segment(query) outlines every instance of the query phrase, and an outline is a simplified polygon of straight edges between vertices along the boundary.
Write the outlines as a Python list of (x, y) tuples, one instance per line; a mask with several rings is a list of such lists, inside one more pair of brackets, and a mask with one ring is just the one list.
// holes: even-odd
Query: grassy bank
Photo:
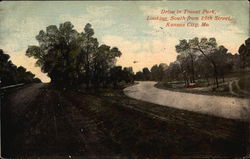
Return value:
[[(186, 88), (185, 83), (181, 81), (170, 82), (168, 81), (160, 81), (155, 85), (157, 88), (169, 90), (173, 91), (190, 93), (199, 94), (209, 95), (222, 96), (237, 97), (244, 98), (248, 98), (250, 93), (249, 91), (250, 89), (250, 72), (242, 71), (238, 71), (240, 72), (235, 72), (227, 75), (226, 74), (225, 79), (224, 83), (223, 80), (219, 78), (219, 83), (220, 83), (218, 88), (217, 89), (215, 85), (212, 85), (213, 81), (213, 79), (209, 79), (209, 84), (207, 80), (203, 80), (203, 79), (196, 80), (196, 88)], [(232, 91), (235, 93), (230, 92), (229, 85), (230, 82), (234, 82), (232, 84)], [(236, 87), (236, 83), (235, 83), (238, 79), (239, 81), (239, 85), (240, 89)]]
[[(183, 156), (225, 156), (239, 156), (244, 154), (247, 138), (247, 123), (204, 115), (157, 105), (128, 98), (119, 90), (114, 91), (110, 91), (108, 96), (102, 94), (98, 94), (99, 103), (93, 103), (89, 109), (89, 110), (96, 115), (93, 115), (100, 124), (99, 127), (108, 137), (106, 141), (110, 148), (119, 153), (123, 153), (125, 156), (129, 156), (145, 158), (147, 157), (152, 158), (156, 157), (163, 158), (169, 157), (170, 158), (178, 156), (179, 159)], [(143, 111), (139, 112), (132, 109), (128, 109), (128, 105)], [(157, 119), (154, 115), (161, 116), (164, 120)], [(93, 97), (92, 101), (97, 99)], [(110, 145), (116, 145), (113, 147)]]
[[(237, 156), (244, 156), (247, 143), (248, 123), (220, 118), (157, 105), (128, 98), (123, 93), (121, 89), (101, 89), (87, 93), (88, 89), (80, 92), (69, 90), (59, 90), (49, 86), (45, 86), (40, 88), (40, 90), (35, 98), (31, 95), (35, 94), (28, 88), (7, 95), (4, 99), (3, 113), (4, 139), (3, 146), (7, 146), (9, 155), (13, 158), (22, 158), (47, 156), (55, 158), (67, 158), (70, 156), (73, 158), (99, 158), (103, 157), (110, 158), (181, 158), (185, 157), (190, 158), (208, 158), (212, 156), (230, 158)], [(25, 94), (26, 98), (30, 98), (29, 102), (19, 99), (20, 93)], [(12, 111), (18, 106), (13, 104), (13, 98), (19, 103), (18, 108), (23, 108), (16, 112)]]
[(170, 90), (172, 91), (181, 92), (190, 93), (199, 94), (215, 96), (223, 96), (236, 97), (229, 92), (229, 88), (228, 84), (226, 85), (220, 86), (218, 89), (214, 90), (213, 89), (203, 90), (196, 89), (183, 87), (174, 87), (173, 89), (173, 86), (167, 82), (161, 81), (159, 82), (154, 86), (160, 89)]

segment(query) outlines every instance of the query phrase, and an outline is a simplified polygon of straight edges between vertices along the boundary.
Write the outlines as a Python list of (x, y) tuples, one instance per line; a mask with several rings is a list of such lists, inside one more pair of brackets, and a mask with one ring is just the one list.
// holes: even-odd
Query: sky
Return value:
[[(196, 37), (202, 38), (203, 37), (215, 37), (219, 45), (224, 45), (232, 53), (237, 53), (239, 47), (249, 36), (249, 5), (247, 1), (183, 1), (179, 2), (175, 1), (159, 1), (155, 2), (149, 1), (102, 1), (89, 1), (81, 2), (77, 1), (69, 2), (48, 1), (42, 2), (38, 1), (8, 2), (5, 1), (0, 3), (0, 48), (10, 55), (12, 62), (18, 66), (22, 65), (28, 70), (32, 72), (44, 82), (50, 81), (46, 74), (42, 73), (39, 67), (34, 67), (35, 59), (25, 56), (25, 52), (29, 45), (38, 45), (35, 37), (41, 30), (45, 30), (48, 25), (58, 25), (69, 20), (74, 26), (77, 31), (82, 32), (86, 23), (92, 24), (95, 34), (100, 44), (106, 44), (112, 47), (117, 47), (122, 51), (122, 56), (117, 60), (117, 64), (125, 67), (132, 66), (135, 73), (145, 67), (151, 68), (154, 64), (168, 63), (175, 61), (177, 55), (175, 47), (181, 39), (190, 39)], [(147, 20), (147, 17), (164, 16), (169, 16), (160, 12), (163, 10), (210, 10), (212, 9), (216, 11), (216, 16), (231, 16), (232, 21), (209, 21), (209, 27), (166, 27), (166, 21)], [(170, 16), (197, 16), (193, 15), (174, 14)], [(179, 22), (170, 21), (168, 22), (175, 23)], [(189, 21), (193, 23), (198, 21)]]

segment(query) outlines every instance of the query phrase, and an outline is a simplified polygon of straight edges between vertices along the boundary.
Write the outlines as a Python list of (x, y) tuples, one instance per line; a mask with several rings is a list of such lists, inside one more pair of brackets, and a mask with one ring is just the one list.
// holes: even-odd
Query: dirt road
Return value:
[(8, 94), (7, 96), (3, 98), (2, 115), (2, 126), (3, 130), (2, 135), (4, 136), (2, 144), (3, 148), (3, 153), (7, 156), (16, 156), (33, 155), (37, 156), (49, 154), (50, 155), (70, 156), (78, 154), (82, 156), (89, 156), (98, 158), (98, 156), (113, 155), (102, 143), (104, 139), (104, 134), (98, 130), (95, 120), (91, 117), (91, 113), (88, 113), (86, 103), (84, 103), (84, 99), (77, 99), (77, 97), (66, 91), (53, 89), (47, 84), (40, 83), (42, 84), (34, 84), (26, 86), (18, 90)]
[(129, 97), (153, 103), (171, 107), (202, 113), (216, 116), (225, 118), (245, 120), (249, 120), (250, 109), (249, 104), (250, 106), (250, 99), (234, 98), (230, 97), (212, 96), (195, 94), (178, 92), (174, 92), (172, 91), (159, 89), (153, 86), (157, 83), (155, 82), (148, 81), (146, 82), (139, 82), (139, 84), (124, 89), (124, 93)]

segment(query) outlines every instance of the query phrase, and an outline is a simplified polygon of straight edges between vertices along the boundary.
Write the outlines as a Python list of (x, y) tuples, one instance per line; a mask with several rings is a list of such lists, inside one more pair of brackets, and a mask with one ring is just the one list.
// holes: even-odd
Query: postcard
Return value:
[(218, 0), (202, 1), (168, 0), (170, 1), (2, 1), (0, 7), (0, 95), (1, 117), (1, 158), (29, 158), (62, 159), (66, 158), (119, 159), (245, 159), (250, 157), (250, 52), (249, 19), (249, 2), (245, 0), (225, 1)]

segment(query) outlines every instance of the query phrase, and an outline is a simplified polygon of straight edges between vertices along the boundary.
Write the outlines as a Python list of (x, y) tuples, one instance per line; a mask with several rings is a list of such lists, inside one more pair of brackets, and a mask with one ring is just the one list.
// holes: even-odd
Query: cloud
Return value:
[(89, 17), (93, 17), (95, 18), (100, 17), (100, 18), (104, 17), (110, 13), (113, 9), (115, 9), (114, 7), (108, 6), (97, 6), (99, 7), (93, 6), (89, 6), (88, 8), (87, 6), (86, 12), (88, 13), (86, 13)]
[[(103, 43), (104, 43), (113, 47), (115, 46), (119, 48), (122, 52), (122, 56), (118, 59), (117, 64), (118, 65), (126, 66), (127, 67), (132, 66), (134, 70), (136, 72), (140, 70), (145, 67), (151, 68), (153, 65), (161, 63), (166, 63), (168, 64), (176, 59), (176, 55), (174, 46), (177, 42), (178, 44), (178, 39), (173, 38), (169, 38), (165, 40), (158, 39), (154, 39), (143, 41), (132, 41), (128, 39), (124, 39), (123, 37), (117, 36), (107, 35), (102, 38)], [(134, 63), (134, 61), (138, 61), (138, 63)]]
[(91, 6), (86, 8), (86, 12), (81, 15), (75, 16), (77, 15), (70, 15), (68, 14), (59, 16), (59, 19), (64, 22), (65, 21), (71, 21), (71, 23), (75, 26), (76, 30), (81, 31), (82, 31), (86, 23), (89, 23), (93, 25), (95, 29), (96, 28), (103, 28), (112, 26), (114, 23), (113, 19), (107, 15), (115, 8), (108, 6), (97, 7)]
[[(189, 39), (195, 37), (215, 37), (220, 45), (222, 44), (226, 47), (233, 53), (237, 52), (238, 47), (242, 44), (247, 37), (246, 30), (242, 30), (239, 19), (235, 19), (231, 22), (225, 22), (221, 23), (213, 22), (210, 23), (211, 27), (203, 28), (172, 28), (164, 27), (165, 22), (161, 21), (146, 21), (146, 16), (161, 16), (160, 12), (163, 7), (165, 10), (175, 8), (179, 6), (173, 6), (169, 3), (165, 5), (159, 2), (159, 6), (136, 3), (136, 9), (139, 7), (133, 18), (126, 16), (131, 15), (124, 12), (123, 7), (108, 5), (87, 5), (80, 8), (71, 3), (67, 3), (71, 9), (63, 8), (58, 8), (59, 4), (51, 5), (45, 3), (36, 8), (34, 3), (30, 4), (25, 2), (25, 5), (11, 5), (11, 7), (4, 6), (4, 12), (1, 11), (0, 18), (1, 21), (0, 26), (1, 33), (0, 46), (10, 54), (12, 61), (18, 65), (22, 65), (33, 71), (39, 77), (47, 81), (46, 75), (41, 73), (39, 68), (34, 68), (34, 60), (25, 56), (25, 51), (28, 45), (37, 44), (35, 37), (41, 29), (45, 29), (46, 26), (53, 24), (57, 25), (66, 21), (71, 21), (78, 31), (82, 31), (86, 23), (91, 23), (96, 33), (95, 35), (100, 42), (112, 46), (116, 46), (122, 51), (123, 55), (118, 60), (117, 64), (125, 66), (133, 66), (136, 72), (146, 66), (150, 68), (153, 64), (158, 64), (162, 62), (167, 63), (174, 61), (176, 58), (175, 45), (178, 44), (180, 39)], [(132, 62), (136, 60), (140, 62), (135, 64)], [(220, 12), (218, 15), (222, 15), (227, 13)], [(70, 7), (79, 8), (74, 10)], [(131, 11), (126, 9), (125, 11)], [(230, 11), (228, 14), (231, 15)]]
[[(51, 20), (51, 17), (47, 17), (39, 16), (39, 18), (32, 15), (28, 16), (23, 16), (22, 19), (18, 18), (16, 14), (15, 16), (8, 16), (8, 18), (1, 16), (1, 21), (0, 25), (2, 38), (0, 40), (0, 46), (6, 53), (10, 54), (12, 62), (18, 66), (23, 66), (33, 73), (38, 77), (45, 83), (51, 80), (43, 73), (41, 73), (40, 68), (34, 66), (36, 60), (25, 56), (25, 52), (29, 44), (30, 45), (36, 45), (39, 43), (34, 39), (41, 29), (45, 29), (46, 26), (53, 25), (48, 22)], [(86, 12), (83, 16), (65, 15), (60, 15), (58, 19), (54, 23), (60, 22), (71, 21), (78, 31), (82, 31), (84, 26), (88, 22), (97, 27), (108, 27), (114, 24), (111, 18), (103, 18), (114, 8), (107, 6), (103, 6), (101, 7), (87, 7)], [(6, 9), (5, 15), (9, 14)]]
[(141, 44), (138, 42), (134, 42), (127, 40), (126, 41), (123, 37), (110, 35), (107, 35), (103, 37), (102, 40), (103, 43), (114, 47), (114, 46), (119, 48), (122, 52), (132, 52), (137, 53), (141, 48)]
[(41, 29), (45, 24), (43, 20), (30, 17), (23, 17), (23, 19), (19, 19), (15, 17), (10, 17), (8, 18), (4, 18), (2, 22), (1, 23), (1, 34), (4, 35), (1, 39), (0, 42), (0, 48), (5, 52), (9, 54), (10, 55), (10, 59), (15, 65), (24, 67), (29, 71), (33, 73), (44, 82), (48, 82), (50, 80), (46, 75), (46, 74), (41, 73), (41, 71), (39, 67), (34, 67), (35, 63), (35, 59), (29, 58), (25, 56), (25, 52), (28, 47), (28, 45), (37, 45), (37, 40), (36, 42), (35, 37)]
[[(236, 53), (238, 49), (239, 46), (243, 43), (242, 39), (246, 39), (249, 35), (246, 35), (247, 30), (242, 30), (235, 22), (237, 19), (237, 17), (232, 17), (233, 21), (207, 21), (208, 24), (209, 22), (209, 27), (196, 27), (198, 28), (190, 27), (166, 27), (164, 26), (166, 22), (162, 21), (154, 20), (148, 21), (148, 24), (150, 28), (151, 26), (152, 31), (145, 31), (143, 32), (154, 37), (161, 38), (161, 36), (165, 35), (167, 37), (174, 37), (178, 39), (190, 39), (196, 37), (202, 38), (203, 37), (208, 37), (206, 38), (214, 37), (216, 38), (219, 45), (223, 45), (228, 48), (228, 50), (232, 53)], [(140, 9), (143, 13), (145, 17), (150, 16), (168, 16), (168, 17), (173, 15), (175, 14), (169, 15), (164, 15), (160, 14), (162, 8), (158, 7), (141, 6)], [(220, 12), (215, 15), (216, 16), (229, 16), (222, 12)], [(198, 20), (200, 21), (191, 21), (200, 24), (204, 21)], [(185, 15), (183, 16), (188, 16), (185, 14), (181, 14), (180, 16)], [(191, 15), (194, 16), (202, 16), (200, 15)], [(168, 7), (163, 9), (168, 10)], [(171, 21), (175, 23), (177, 22)]]
[(5, 18), (1, 25), (1, 34), (5, 35), (1, 38), (0, 43), (0, 44), (18, 51), (22, 49), (27, 47), (28, 45), (32, 45), (37, 44), (35, 37), (38, 33), (42, 26), (44, 26), (44, 24), (42, 20), (40, 19), (36, 19), (29, 17), (24, 17), (22, 20), (12, 17), (8, 18)]

